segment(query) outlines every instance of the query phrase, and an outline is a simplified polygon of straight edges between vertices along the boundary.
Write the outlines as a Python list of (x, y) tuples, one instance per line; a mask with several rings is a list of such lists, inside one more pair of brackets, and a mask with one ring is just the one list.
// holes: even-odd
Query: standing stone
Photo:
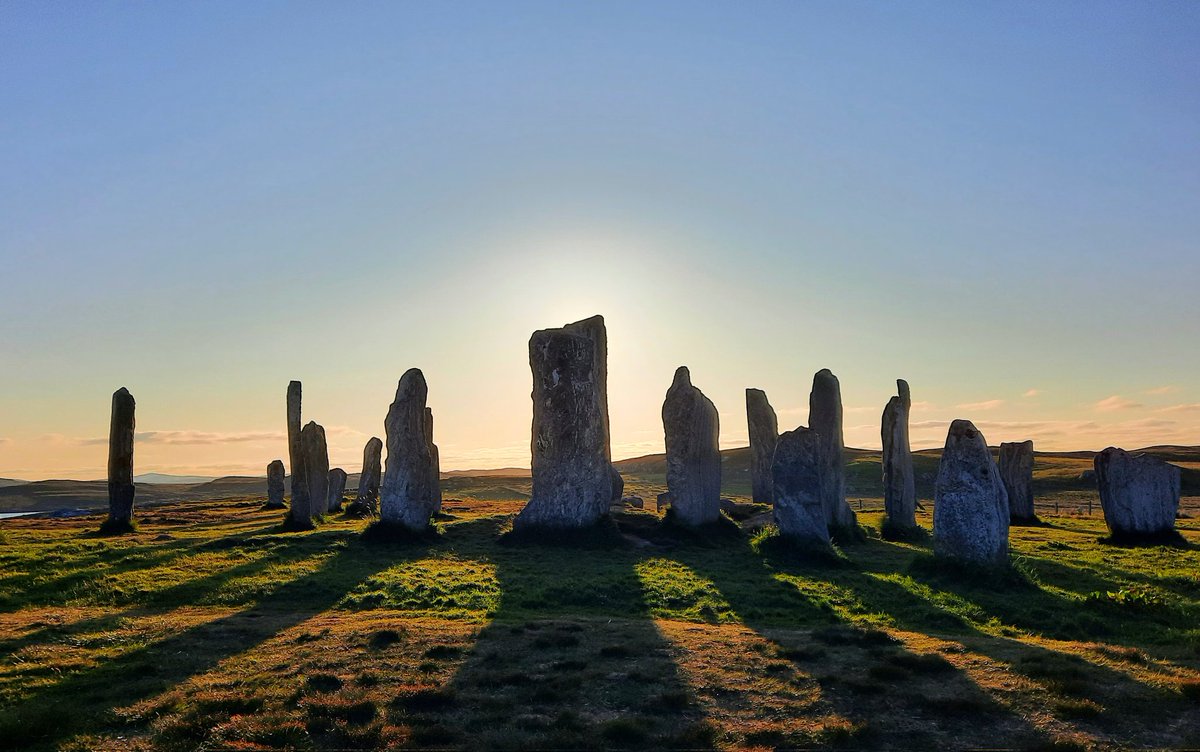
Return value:
[(132, 524), (135, 490), (133, 478), (133, 463), (135, 428), (135, 400), (126, 388), (122, 387), (112, 394), (108, 463), (107, 470), (108, 478), (109, 512), (105, 527), (114, 531), (129, 528)]
[(1010, 515), (1010, 524), (1027, 524), (1037, 522), (1032, 485), (1032, 476), (1034, 460), (1033, 445), (1032, 440), (1018, 443), (1001, 443), (999, 451), (999, 471), (1008, 496)]
[(267, 502), (266, 507), (270, 509), (281, 509), (285, 507), (284, 499), (285, 491), (285, 467), (282, 460), (276, 459), (269, 463), (267, 467)]
[(425, 428), (430, 457), (430, 473), (431, 505), (434, 515), (440, 513), (442, 504), (442, 497), (440, 481), (440, 454), (437, 446), (433, 440), (433, 414), (431, 408), (426, 407), (425, 414)]
[(598, 321), (598, 317), (559, 329), (539, 330), (532, 335), (529, 344), (530, 365), (533, 379), (533, 414), (531, 444), (532, 495), (529, 501), (514, 522), (514, 530), (540, 527), (553, 528), (582, 528), (594, 524), (606, 513), (613, 493), (612, 469), (607, 448), (603, 364), (596, 361), (601, 349), (594, 337), (575, 331), (584, 323)]
[(378, 437), (372, 437), (365, 445), (363, 455), (363, 461), (358, 488), (356, 504), (365, 512), (374, 514), (377, 510), (381, 471), (381, 459), (383, 443)]
[[(308, 422), (301, 431), (301, 444), (304, 464), (306, 471), (308, 484), (307, 493), (307, 519), (296, 519), (300, 525), (311, 526), (313, 517), (323, 514), (328, 510), (329, 486), (329, 465), (327, 445), (324, 428), (314, 422)], [(296, 506), (296, 480), (293, 475), (293, 511)]]
[(815, 374), (810, 399), (809, 428), (817, 433), (824, 445), (822, 453), (823, 460), (826, 464), (822, 476), (825, 485), (823, 496), (827, 525), (831, 531), (854, 529), (857, 525), (857, 517), (845, 499), (843, 415), (839, 381), (830, 370), (824, 369)]
[(429, 436), (425, 428), (426, 416), (427, 384), (421, 371), (411, 367), (400, 379), (394, 401), (391, 405), (385, 421), (387, 456), (380, 496), (381, 504), (381, 519), (386, 523), (400, 525), (414, 532), (423, 532), (428, 528), (433, 511), (433, 498), (431, 486), (432, 467)]
[(935, 483), (934, 534), (934, 555), (987, 566), (1007, 566), (1008, 554), (1009, 510), (1006, 491), (983, 435), (968, 420), (955, 420), (950, 426)]
[(720, 517), (720, 493), (721, 463), (719, 451), (719, 421), (716, 406), (697, 388), (692, 385), (688, 368), (681, 365), (675, 372), (673, 383), (666, 394), (662, 410), (666, 452), (666, 480), (676, 520), (686, 525), (696, 526), (717, 521)]
[(1095, 456), (1094, 465), (1102, 509), (1113, 540), (1119, 542), (1150, 541), (1176, 539), (1175, 520), (1179, 505), (1181, 489), (1181, 469), (1147, 454), (1132, 454), (1118, 448), (1109, 447)]
[[(600, 401), (602, 428), (604, 436), (604, 455), (611, 463), (611, 440), (607, 391), (607, 337), (604, 319), (600, 314), (586, 319), (565, 325), (562, 330), (584, 336), (591, 340), (593, 347), (595, 374)], [(614, 465), (611, 469), (612, 487), (610, 501), (618, 501), (623, 497), (624, 482)]]
[(778, 423), (776, 414), (770, 404), (764, 391), (752, 388), (746, 388), (746, 407), (751, 459), (752, 499), (755, 503), (773, 504), (773, 457), (778, 439)]
[(332, 512), (341, 511), (347, 480), (347, 473), (341, 468), (334, 468), (328, 471), (328, 496), (327, 511)]
[(772, 466), (774, 497), (773, 516), (781, 535), (805, 546), (824, 548), (829, 546), (830, 540), (825, 511), (825, 483), (823, 475), (828, 465), (824, 458), (825, 442), (815, 431), (802, 427), (780, 435), (773, 457)]
[(661, 513), (671, 505), (671, 497), (669, 492), (665, 492), (657, 494), (656, 499), (656, 512)]
[(287, 391), (287, 416), (289, 463), (292, 471), (291, 486), (292, 500), (289, 514), (292, 524), (301, 527), (309, 527), (314, 513), (309, 494), (309, 481), (304, 462), (305, 456), (301, 440), (301, 402), (302, 390), (300, 381), (290, 381)]
[(909, 437), (909, 420), (911, 405), (911, 396), (907, 381), (897, 379), (898, 395), (891, 398), (885, 408), (881, 421), (882, 455), (882, 468), (884, 491), (884, 514), (882, 531), (884, 538), (903, 537), (917, 528), (915, 517), (916, 505), (915, 476)]

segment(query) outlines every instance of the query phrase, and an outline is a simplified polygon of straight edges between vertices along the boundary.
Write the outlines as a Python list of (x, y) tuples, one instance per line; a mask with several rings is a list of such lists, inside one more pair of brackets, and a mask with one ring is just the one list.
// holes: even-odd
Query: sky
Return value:
[(326, 426), (333, 464), (357, 471), (367, 437), (383, 435), (383, 420), (402, 372), (420, 366), (428, 382), (443, 470), (529, 465), (531, 332), (600, 313), (607, 319), (613, 456), (662, 451), (661, 402), (679, 364), (719, 407), (723, 448), (747, 444), (744, 388), (765, 388), (785, 430), (805, 424), (812, 373), (827, 367), (840, 377), (849, 446), (879, 447), (879, 416), (900, 377), (913, 386), (913, 448), (941, 446), (950, 419), (971, 418), (991, 443), (1031, 438), (1043, 450), (1200, 443), (1200, 3), (1195, 2), (461, 2), (49, 3), (4, 1), (0, 16), (0, 478), (103, 478), (111, 392), (124, 385), (137, 397), (136, 472), (258, 474), (285, 451), (285, 390), (291, 378), (304, 382), (304, 418)]

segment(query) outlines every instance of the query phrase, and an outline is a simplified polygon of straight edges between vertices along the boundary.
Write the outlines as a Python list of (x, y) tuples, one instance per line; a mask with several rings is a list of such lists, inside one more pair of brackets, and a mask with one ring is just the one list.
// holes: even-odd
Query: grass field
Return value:
[[(405, 544), (364, 541), (365, 520), (331, 518), (311, 533), (285, 533), (259, 500), (165, 504), (142, 512), (138, 533), (116, 539), (95, 536), (100, 518), (6, 520), (0, 537), (0, 748), (157, 749), (533, 748), (1157, 748), (1200, 744), (1200, 523), (1179, 520), (1191, 548), (1114, 548), (1097, 543), (1104, 530), (1100, 516), (1050, 515), (1047, 526), (1012, 529), (1013, 570), (992, 576), (948, 568), (931, 559), (928, 544), (896, 544), (871, 537), (824, 560), (799, 557), (765, 531), (740, 530), (732, 522), (697, 535), (674, 532), (649, 511), (617, 514), (621, 535), (584, 548), (510, 544), (500, 539), (523, 500), (492, 487), (493, 497), (449, 501), (435, 537)], [(629, 489), (653, 497), (654, 483), (633, 482)], [(867, 511), (860, 521), (878, 528), (878, 514)]]

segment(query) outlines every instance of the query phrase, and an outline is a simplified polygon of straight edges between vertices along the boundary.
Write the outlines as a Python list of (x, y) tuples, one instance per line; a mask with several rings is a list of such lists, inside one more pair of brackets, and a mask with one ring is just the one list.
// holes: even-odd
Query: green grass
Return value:
[[(425, 536), (383, 535), (366, 520), (330, 516), (311, 531), (289, 533), (259, 499), (208, 504), (180, 503), (142, 512), (137, 531), (118, 537), (97, 536), (95, 519), (6, 521), (0, 559), (0, 748), (152, 748), (334, 749), (383, 747), (515, 748), (908, 747), (1188, 746), (1200, 743), (1200, 550), (1200, 524), (1180, 520), (1188, 548), (1103, 546), (1100, 517), (1048, 515), (1046, 525), (1012, 529), (1012, 568), (998, 573), (950, 568), (930, 555), (930, 541), (849, 540), (824, 556), (804, 556), (749, 520), (687, 532), (647, 512), (621, 513), (614, 525), (577, 540), (545, 545), (506, 536), (520, 500), (449, 500), (434, 530)], [(866, 511), (860, 521), (878, 531), (879, 513)]]

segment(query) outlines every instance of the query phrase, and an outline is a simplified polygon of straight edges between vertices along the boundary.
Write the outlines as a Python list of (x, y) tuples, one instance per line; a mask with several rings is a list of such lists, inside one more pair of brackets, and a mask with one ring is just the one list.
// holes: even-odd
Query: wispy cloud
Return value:
[(12, 439), (4, 437), (0, 437), (0, 445), (7, 444), (11, 443)]
[(1190, 403), (1186, 404), (1181, 404), (1160, 408), (1158, 412), (1172, 413), (1189, 412), (1200, 412), (1200, 403)]
[(1113, 395), (1094, 404), (1094, 409), (1101, 411), (1111, 411), (1140, 408), (1144, 405), (1117, 395)]
[(972, 403), (967, 403), (956, 405), (957, 409), (968, 410), (983, 411), (995, 409), (1004, 405), (1005, 401), (1001, 399), (994, 399)]
[(1040, 390), (1036, 388), (1031, 388), (1024, 392), (1022, 396), (1028, 398), (1036, 397), (1040, 394)]
[[(135, 442), (146, 444), (179, 445), (216, 445), (234, 443), (246, 443), (276, 441), (286, 441), (286, 433), (278, 431), (222, 432), (209, 432), (189, 430), (140, 431), (135, 434)], [(108, 443), (108, 437), (101, 438), (88, 438), (77, 440), (80, 445), (98, 445)]]
[(1166, 385), (1154, 388), (1145, 391), (1144, 393), (1148, 395), (1162, 395), (1171, 393), (1177, 391), (1178, 387), (1171, 385)]

